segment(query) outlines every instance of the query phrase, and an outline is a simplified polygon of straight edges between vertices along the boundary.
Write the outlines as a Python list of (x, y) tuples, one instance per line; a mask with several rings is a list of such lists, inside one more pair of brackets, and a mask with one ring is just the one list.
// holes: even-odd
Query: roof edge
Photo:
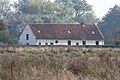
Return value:
[(96, 26), (103, 39), (104, 41), (104, 37), (97, 24), (98, 23), (93, 24)]

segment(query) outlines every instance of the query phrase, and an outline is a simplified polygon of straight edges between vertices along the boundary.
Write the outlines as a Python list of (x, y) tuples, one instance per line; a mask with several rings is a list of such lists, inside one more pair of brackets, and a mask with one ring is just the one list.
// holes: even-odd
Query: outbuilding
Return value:
[(96, 24), (27, 24), (19, 38), (19, 44), (26, 45), (104, 45), (104, 38), (100, 30)]

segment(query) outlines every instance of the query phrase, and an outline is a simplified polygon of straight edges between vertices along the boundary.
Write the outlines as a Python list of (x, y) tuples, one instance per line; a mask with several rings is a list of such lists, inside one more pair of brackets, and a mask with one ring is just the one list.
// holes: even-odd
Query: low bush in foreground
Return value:
[(101, 48), (93, 48), (67, 47), (16, 47), (18, 48), (12, 47), (2, 47), (4, 48), (0, 48), (0, 80), (119, 80), (120, 78), (120, 49), (118, 48), (105, 48), (107, 49)]

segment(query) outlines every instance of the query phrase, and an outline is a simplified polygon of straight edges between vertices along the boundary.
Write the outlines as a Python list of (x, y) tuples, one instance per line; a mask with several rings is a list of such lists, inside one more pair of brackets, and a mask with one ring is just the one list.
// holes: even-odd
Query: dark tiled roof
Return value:
[(95, 24), (91, 25), (87, 25), (75, 24), (28, 24), (32, 30), (37, 39), (64, 39), (79, 40), (103, 40), (104, 38), (99, 29)]

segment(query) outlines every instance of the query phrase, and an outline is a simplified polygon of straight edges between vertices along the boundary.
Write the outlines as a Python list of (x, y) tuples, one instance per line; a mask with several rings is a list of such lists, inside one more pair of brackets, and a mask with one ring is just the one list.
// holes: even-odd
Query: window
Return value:
[(99, 41), (96, 41), (96, 45), (99, 45)]
[(48, 45), (48, 43), (45, 43), (45, 45)]
[(56, 43), (58, 43), (57, 39), (55, 42)]
[(71, 41), (68, 41), (68, 45), (71, 45)]
[(94, 30), (93, 32), (92, 30), (92, 34), (95, 34)]
[(72, 32), (68, 31), (69, 34)]
[(79, 43), (76, 43), (76, 45), (79, 45)]
[(29, 40), (29, 34), (26, 34), (26, 40)]
[(86, 41), (83, 41), (83, 45), (86, 45)]
[(50, 43), (50, 45), (53, 45), (53, 43)]
[(38, 44), (41, 45), (41, 43)]
[(29, 43), (26, 43), (26, 45), (29, 45)]

